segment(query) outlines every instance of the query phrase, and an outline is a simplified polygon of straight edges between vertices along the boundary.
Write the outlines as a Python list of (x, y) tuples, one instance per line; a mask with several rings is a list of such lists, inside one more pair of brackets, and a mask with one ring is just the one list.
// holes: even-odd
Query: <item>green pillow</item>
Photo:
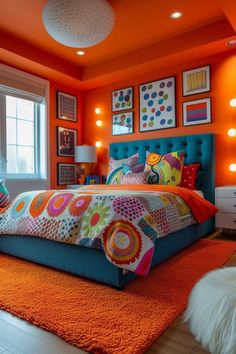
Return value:
[(145, 172), (149, 171), (149, 175), (148, 182), (150, 184), (157, 184), (180, 185), (181, 179), (182, 168), (184, 160), (184, 150), (173, 152), (166, 154), (162, 155), (155, 153), (147, 153), (145, 167)]

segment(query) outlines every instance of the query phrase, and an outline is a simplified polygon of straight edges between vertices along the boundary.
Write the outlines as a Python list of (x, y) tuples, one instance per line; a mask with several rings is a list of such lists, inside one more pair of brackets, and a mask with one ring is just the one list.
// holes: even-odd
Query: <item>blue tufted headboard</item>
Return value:
[(174, 151), (185, 150), (185, 159), (184, 163), (188, 164), (196, 162), (200, 162), (201, 165), (197, 180), (197, 189), (202, 190), (205, 198), (214, 203), (215, 199), (214, 195), (215, 181), (215, 163), (214, 140), (214, 134), (198, 134), (200, 135), (195, 135), (172, 137), (156, 139), (133, 141), (128, 142), (112, 143), (110, 145), (110, 156), (116, 159), (120, 159), (128, 157), (138, 152), (140, 156), (140, 162), (145, 162), (146, 151), (154, 152), (162, 154)]

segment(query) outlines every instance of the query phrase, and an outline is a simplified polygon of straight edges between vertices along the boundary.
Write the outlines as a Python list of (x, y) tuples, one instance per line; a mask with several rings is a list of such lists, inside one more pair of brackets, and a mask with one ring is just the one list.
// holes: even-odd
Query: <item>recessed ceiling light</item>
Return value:
[(170, 17), (173, 19), (177, 19), (183, 16), (184, 15), (180, 12), (177, 11), (172, 13), (171, 12)]
[(234, 40), (230, 40), (226, 42), (227, 47), (228, 46), (231, 46), (236, 45), (236, 39), (232, 39)]
[(86, 55), (85, 54), (85, 52), (84, 51), (80, 51), (80, 50), (75, 53), (80, 56)]

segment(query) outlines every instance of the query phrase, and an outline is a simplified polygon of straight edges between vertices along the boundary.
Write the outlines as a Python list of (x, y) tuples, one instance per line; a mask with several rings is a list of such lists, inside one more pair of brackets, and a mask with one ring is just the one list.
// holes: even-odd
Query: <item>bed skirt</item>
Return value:
[[(118, 288), (122, 288), (138, 276), (134, 273), (130, 272), (124, 274), (123, 270), (110, 263), (102, 250), (88, 248), (80, 246), (58, 242), (45, 239), (39, 237), (7, 235), (0, 235), (0, 252), (15, 256), (77, 275), (110, 285)], [(195, 242), (199, 239), (209, 234), (213, 231), (213, 221), (209, 220), (201, 224), (194, 224), (187, 228), (168, 235), (155, 241), (155, 249), (152, 262), (152, 268)]]

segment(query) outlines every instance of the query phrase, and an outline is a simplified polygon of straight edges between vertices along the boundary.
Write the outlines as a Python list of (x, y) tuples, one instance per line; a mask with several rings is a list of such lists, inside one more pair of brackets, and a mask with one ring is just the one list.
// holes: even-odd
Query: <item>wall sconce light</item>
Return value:
[(230, 100), (230, 106), (232, 107), (236, 107), (236, 98), (234, 98)]
[(227, 133), (229, 135), (227, 136), (234, 137), (236, 136), (236, 129), (234, 128), (230, 128)]
[(101, 127), (103, 124), (104, 123), (100, 120), (97, 120), (96, 122), (96, 126)]
[(101, 141), (96, 141), (95, 146), (98, 148), (102, 146), (102, 145)]
[(236, 172), (236, 163), (231, 164), (229, 166), (229, 170), (232, 172)]
[(95, 108), (95, 113), (98, 114), (102, 113), (101, 112), (101, 109), (98, 107)]

